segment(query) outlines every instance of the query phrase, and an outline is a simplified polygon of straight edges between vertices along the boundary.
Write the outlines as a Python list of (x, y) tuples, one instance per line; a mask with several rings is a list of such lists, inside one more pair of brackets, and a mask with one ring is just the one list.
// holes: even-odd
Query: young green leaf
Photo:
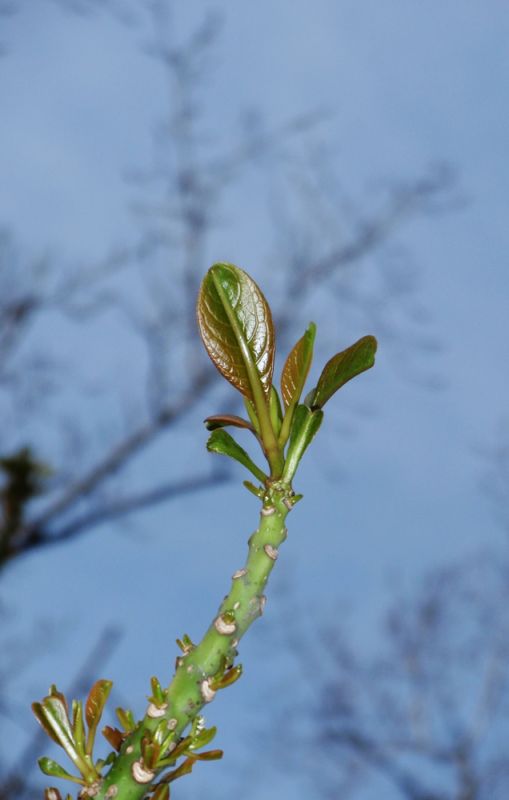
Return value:
[(217, 726), (213, 726), (207, 729), (205, 728), (200, 731), (197, 735), (193, 737), (191, 742), (188, 747), (188, 750), (192, 751), (197, 749), (201, 747), (207, 746), (214, 738), (217, 732)]
[(90, 756), (92, 752), (96, 731), (113, 684), (108, 680), (99, 680), (92, 686), (87, 699), (85, 709), (85, 716), (89, 731), (87, 739), (87, 752)]
[(119, 708), (116, 709), (116, 714), (119, 721), (126, 733), (130, 733), (134, 730), (136, 726), (136, 722), (132, 711), (127, 709)]
[(310, 323), (305, 333), (294, 346), (290, 352), (284, 364), (281, 376), (281, 392), (285, 408), (296, 404), (299, 400), (311, 365), (316, 328), (315, 323)]
[(263, 500), (264, 494), (264, 488), (255, 486), (252, 482), (246, 480), (242, 482), (244, 486), (247, 490), (258, 498)]
[(270, 391), (274, 361), (274, 330), (270, 309), (260, 289), (250, 276), (236, 266), (226, 263), (217, 263), (210, 268), (201, 285), (197, 308), (198, 324), (204, 344), (209, 356), (216, 367), (230, 383), (258, 406), (260, 387), (267, 398)]
[(202, 753), (193, 753), (193, 758), (200, 761), (209, 761), (222, 759), (223, 755), (223, 751), (219, 749), (214, 750), (206, 751)]
[(141, 751), (144, 765), (151, 770), (155, 768), (161, 754), (161, 746), (151, 738), (147, 737), (143, 737), (141, 743)]
[(283, 480), (291, 482), (301, 458), (317, 432), (323, 420), (323, 412), (321, 409), (311, 410), (305, 405), (298, 405), (294, 414), (288, 449), (283, 476)]
[(72, 728), (68, 715), (66, 704), (62, 701), (61, 697), (55, 694), (51, 694), (44, 698), (43, 703), (32, 703), (32, 709), (37, 719), (47, 734), (58, 744), (64, 749), (71, 760), (76, 764), (80, 762), (80, 758), (75, 746)]
[(263, 484), (268, 476), (253, 462), (246, 451), (223, 429), (215, 429), (212, 433), (207, 442), (207, 448), (210, 452), (214, 452), (223, 455), (229, 456), (243, 465)]
[[(184, 633), (181, 639), (177, 638), (176, 641), (177, 644), (184, 654), (190, 653), (196, 646), (188, 634)], [(163, 694), (162, 703), (165, 699), (165, 695)], [(164, 691), (161, 689), (162, 693)]]
[(83, 720), (83, 705), (81, 701), (73, 700), (72, 703), (72, 725), (74, 742), (77, 750), (81, 755), (85, 755), (85, 730)]
[(44, 708), (42, 703), (37, 702), (33, 702), (31, 707), (34, 714), (37, 720), (47, 735), (56, 743), (60, 746), (60, 738), (54, 730), (52, 725), (49, 725)]
[(281, 404), (278, 393), (275, 387), (273, 385), (271, 388), (269, 403), (269, 410), (272, 427), (276, 436), (278, 436), (281, 428), (283, 418), (282, 413)]
[(85, 782), (69, 773), (55, 761), (46, 757), (42, 757), (38, 759), (38, 764), (42, 772), (49, 776), (69, 780), (76, 783), (82, 784)]
[[(152, 692), (151, 696), (148, 698), (150, 702), (154, 704), (159, 707), (163, 706), (166, 700), (165, 692), (156, 676), (152, 676), (150, 680)], [(184, 633), (184, 640), (189, 640), (189, 637)], [(181, 640), (177, 640), (177, 644), (178, 642)]]
[(322, 408), (332, 395), (347, 382), (359, 374), (373, 366), (377, 347), (377, 340), (372, 336), (365, 336), (348, 348), (332, 357), (325, 366), (315, 389), (306, 400), (312, 408)]

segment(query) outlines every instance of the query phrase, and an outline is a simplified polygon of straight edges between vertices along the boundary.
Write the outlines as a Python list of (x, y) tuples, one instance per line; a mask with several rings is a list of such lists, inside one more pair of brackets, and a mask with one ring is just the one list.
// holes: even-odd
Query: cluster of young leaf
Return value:
[[(40, 758), (38, 763), (43, 773), (49, 776), (67, 780), (89, 789), (101, 780), (103, 767), (113, 764), (117, 752), (110, 753), (107, 758), (94, 761), (93, 752), (96, 733), (107, 700), (112, 687), (112, 682), (100, 679), (93, 686), (88, 696), (84, 713), (82, 701), (73, 700), (71, 717), (65, 696), (52, 685), (49, 695), (40, 702), (33, 703), (32, 708), (37, 719), (50, 738), (62, 747), (80, 774), (76, 776), (71, 774), (55, 761), (46, 757)], [(189, 734), (175, 742), (173, 730), (168, 728), (167, 721), (164, 717), (153, 731), (145, 730), (141, 740), (141, 752), (144, 768), (157, 773), (172, 767), (150, 790), (152, 800), (169, 800), (169, 783), (191, 772), (196, 762), (222, 759), (223, 752), (219, 749), (197, 752), (213, 740), (217, 731), (216, 727), (205, 728), (203, 717), (197, 716), (194, 720)], [(118, 708), (116, 714), (122, 729), (105, 726), (102, 731), (103, 735), (115, 751), (119, 752), (124, 742), (140, 725), (135, 719), (132, 711)], [(152, 695), (147, 699), (158, 708), (167, 705), (167, 694), (156, 677), (151, 678)], [(223, 688), (236, 680), (242, 672), (241, 666), (227, 670), (218, 677), (216, 689)], [(45, 793), (46, 800), (62, 800), (59, 790), (51, 786)], [(71, 800), (71, 795), (67, 795), (65, 800)], [(177, 762), (181, 757), (182, 761), (177, 767)]]
[[(165, 720), (153, 732), (148, 734), (142, 739), (141, 748), (144, 767), (150, 770), (157, 771), (171, 767), (176, 767), (165, 774), (153, 787), (152, 800), (168, 800), (170, 795), (169, 784), (191, 772), (197, 761), (209, 761), (221, 759), (224, 751), (217, 749), (197, 752), (199, 748), (206, 747), (214, 738), (217, 731), (216, 727), (205, 728), (203, 716), (197, 716), (194, 720), (189, 734), (179, 740), (173, 748), (167, 745), (168, 732)], [(175, 766), (178, 758), (184, 759), (179, 766)]]
[(81, 701), (72, 700), (72, 716), (69, 715), (69, 708), (65, 696), (52, 686), (49, 694), (40, 702), (34, 702), (31, 707), (37, 719), (48, 736), (62, 748), (80, 773), (80, 777), (72, 775), (52, 759), (45, 757), (39, 759), (39, 765), (43, 773), (52, 777), (63, 778), (83, 786), (90, 786), (100, 779), (103, 766), (111, 762), (111, 759), (93, 761), (93, 749), (97, 730), (106, 702), (112, 687), (112, 681), (100, 680), (93, 685), (86, 701), (84, 710)]
[[(312, 322), (288, 355), (281, 374), (281, 398), (272, 381), (275, 355), (275, 334), (270, 308), (263, 294), (251, 277), (238, 267), (227, 263), (216, 263), (209, 270), (202, 283), (198, 300), (197, 315), (201, 335), (209, 357), (225, 378), (242, 393), (248, 419), (228, 414), (210, 416), (205, 421), (207, 428), (212, 432), (207, 444), (208, 450), (233, 458), (247, 468), (264, 487), (269, 480), (291, 483), (299, 462), (322, 422), (324, 405), (338, 389), (357, 375), (373, 366), (377, 343), (373, 336), (364, 336), (345, 350), (334, 355), (324, 367), (316, 385), (300, 403), (312, 361), (316, 327)], [(228, 426), (247, 429), (254, 435), (260, 445), (269, 465), (269, 475), (254, 463), (246, 451), (223, 429)], [(245, 486), (259, 496), (264, 491), (245, 481)]]

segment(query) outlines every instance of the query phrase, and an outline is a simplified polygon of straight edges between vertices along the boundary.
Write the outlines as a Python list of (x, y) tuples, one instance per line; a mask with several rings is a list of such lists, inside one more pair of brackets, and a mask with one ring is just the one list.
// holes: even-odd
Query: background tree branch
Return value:
[[(6, 230), (0, 240), (5, 266), (0, 275), (4, 289), (0, 306), (0, 393), (13, 410), (12, 430), (17, 430), (20, 409), (30, 442), (17, 435), (6, 438), (1, 447), (6, 458), (20, 452), (29, 442), (34, 462), (48, 462), (54, 472), (33, 496), (27, 496), (15, 520), (5, 510), (9, 503), (9, 483), (3, 486), (2, 565), (30, 549), (70, 539), (93, 526), (175, 496), (176, 492), (200, 491), (218, 480), (212, 473), (199, 478), (182, 476), (168, 482), (154, 475), (154, 486), (141, 487), (127, 477), (130, 468), (158, 439), (177, 426), (204, 403), (211, 389), (213, 371), (203, 360), (195, 330), (195, 297), (220, 209), (230, 189), (254, 162), (271, 170), (279, 164), (285, 193), (295, 199), (292, 209), (281, 216), (284, 203), (275, 204), (286, 236), (279, 235), (276, 320), (283, 344), (300, 334), (293, 326), (293, 308), (305, 306), (314, 292), (329, 287), (339, 302), (369, 320), (375, 310), (374, 298), (354, 288), (362, 269), (388, 246), (405, 221), (427, 213), (436, 204), (450, 205), (453, 184), (448, 170), (434, 170), (403, 185), (390, 186), (382, 208), (357, 211), (351, 199), (347, 221), (337, 225), (338, 195), (346, 208), (345, 192), (329, 177), (325, 185), (323, 158), (317, 157), (311, 145), (322, 115), (312, 112), (271, 129), (260, 115), (251, 115), (236, 145), (222, 152), (206, 134), (208, 123), (202, 98), (221, 25), (217, 15), (208, 16), (184, 42), (176, 40), (170, 2), (155, 2), (137, 9), (151, 29), (146, 51), (157, 62), (167, 86), (168, 107), (154, 129), (153, 164), (146, 170), (131, 170), (130, 182), (137, 195), (134, 242), (115, 248), (98, 263), (71, 267), (48, 256), (28, 263)], [(39, 352), (39, 330), (52, 319), (82, 343), (112, 323), (124, 330), (123, 361), (131, 348), (138, 353), (145, 397), (126, 382), (119, 384), (117, 398), (104, 375), (104, 409), (94, 401), (94, 413), (110, 431), (106, 436), (71, 420), (68, 450), (80, 457), (68, 459), (62, 448), (49, 451), (41, 431), (41, 398), (49, 408), (61, 406), (63, 365), (57, 358)], [(381, 280), (377, 308), (387, 303), (382, 323), (391, 328), (391, 299)], [(33, 395), (32, 425), (26, 425), (26, 403), (19, 400), (28, 391)], [(122, 432), (110, 423), (112, 402), (125, 421)], [(82, 375), (68, 375), (67, 394), (75, 380), (78, 393)], [(96, 354), (84, 348), (85, 366), (92, 365)], [(60, 425), (62, 443), (67, 439), (58, 412), (51, 425)], [(80, 10), (93, 12), (94, 3), (84, 4)], [(65, 471), (60, 467), (67, 461), (73, 465)]]

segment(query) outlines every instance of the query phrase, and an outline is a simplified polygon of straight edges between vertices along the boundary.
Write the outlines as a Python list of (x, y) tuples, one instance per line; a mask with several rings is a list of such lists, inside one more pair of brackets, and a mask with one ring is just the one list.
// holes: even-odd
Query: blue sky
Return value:
[[(259, 108), (273, 127), (309, 109), (328, 112), (317, 136), (328, 149), (343, 184), (359, 205), (376, 208), (387, 180), (409, 180), (435, 162), (449, 162), (457, 172), (461, 202), (454, 211), (417, 218), (396, 233), (396, 242), (416, 265), (419, 302), (428, 310), (430, 335), (443, 345), (436, 353), (405, 349), (405, 369), (397, 367), (402, 354), (376, 329), (356, 330), (360, 322), (349, 318), (347, 335), (374, 332), (382, 341), (376, 369), (344, 390), (321, 443), (308, 455), (300, 479), (306, 498), (291, 520), (291, 535), (278, 568), (291, 579), (304, 605), (342, 603), (354, 608), (360, 640), (368, 643), (391, 582), (412, 585), (426, 568), (500, 540), (501, 535), (479, 483), (483, 467), (476, 448), (491, 443), (507, 410), (508, 250), (507, 210), (509, 118), (507, 111), (509, 17), (505, 2), (327, 1), (208, 3), (176, 4), (175, 23), (182, 36), (212, 7), (225, 16), (203, 101), (214, 147), (222, 150), (233, 143), (238, 115), (248, 108)], [(100, 257), (112, 245), (132, 237), (131, 190), (124, 181), (126, 170), (150, 163), (151, 129), (167, 101), (160, 70), (142, 50), (149, 33), (137, 26), (129, 28), (102, 12), (86, 17), (64, 15), (53, 3), (25, 3), (18, 14), (1, 22), (7, 54), (0, 62), (0, 220), (14, 231), (27, 252), (51, 251), (72, 263)], [(69, 547), (34, 554), (13, 566), (4, 578), (1, 596), (14, 613), (15, 630), (24, 633), (42, 621), (57, 620), (64, 635), (21, 672), (13, 687), (23, 708), (55, 681), (64, 686), (79, 665), (100, 620), (123, 620), (123, 641), (107, 668), (123, 696), (143, 698), (151, 673), (163, 673), (173, 656), (173, 639), (185, 630), (199, 636), (222, 596), (229, 575), (241, 559), (256, 512), (254, 503), (234, 482), (213, 494), (182, 500), (138, 516), (127, 535), (120, 529), (99, 528)], [(246, 266), (263, 286), (278, 278), (267, 267), (271, 233), (264, 174), (251, 170), (221, 208), (220, 225), (210, 243), (210, 260), (226, 259)], [(242, 743), (243, 708), (253, 714), (268, 661), (261, 636), (254, 631), (242, 653), (247, 677), (208, 712), (210, 721), (218, 724), (229, 761), (204, 767), (187, 797), (247, 756)], [(150, 570), (164, 622), (155, 633), (145, 623), (143, 575)], [(199, 410), (192, 420), (194, 436), (175, 433), (174, 448), (186, 448), (190, 465), (199, 459), (204, 441)], [(318, 292), (307, 304), (301, 321), (331, 319), (327, 299)], [(287, 796), (272, 778), (252, 795), (265, 798)], [(430, 390), (416, 377), (431, 373), (441, 378), (442, 389)], [(87, 574), (100, 589), (84, 601)], [(134, 576), (135, 590), (125, 588), (125, 575)], [(154, 455), (162, 462), (169, 457), (163, 446)], [(322, 330), (327, 346), (336, 328)], [(105, 554), (105, 564), (97, 565), (96, 549)], [(342, 436), (344, 426), (355, 429), (355, 436)]]

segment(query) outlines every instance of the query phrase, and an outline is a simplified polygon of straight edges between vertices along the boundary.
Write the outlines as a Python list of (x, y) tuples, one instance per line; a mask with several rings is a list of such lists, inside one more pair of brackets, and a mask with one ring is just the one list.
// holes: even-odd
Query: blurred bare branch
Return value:
[(83, 530), (87, 530), (96, 525), (117, 519), (148, 507), (152, 507), (176, 497), (215, 487), (229, 479), (230, 475), (228, 471), (215, 470), (203, 476), (196, 476), (173, 481), (138, 493), (134, 493), (124, 498), (110, 500), (88, 512), (79, 515), (60, 527), (48, 538), (39, 539), (37, 526), (30, 529), (24, 546), (25, 550), (36, 548), (41, 545), (57, 544), (75, 536)]
[[(509, 705), (509, 621), (503, 611), (509, 603), (509, 567), (506, 554), (484, 552), (455, 565), (428, 573), (415, 594), (408, 593), (391, 601), (378, 647), (372, 656), (360, 655), (366, 648), (354, 647), (335, 624), (320, 632), (319, 657), (313, 660), (312, 683), (304, 689), (312, 695), (305, 707), (313, 709), (313, 717), (302, 723), (303, 708), (294, 710), (307, 734), (302, 737), (296, 753), (306, 750), (308, 759), (319, 771), (320, 793), (325, 797), (335, 797), (338, 785), (350, 787), (341, 797), (362, 797), (367, 789), (384, 790), (384, 797), (414, 800), (490, 800), (507, 796), (509, 785), (509, 755), (505, 746)], [(295, 656), (306, 669), (308, 651), (294, 645)]]
[[(393, 310), (381, 283), (376, 297), (361, 289), (362, 266), (376, 254), (381, 254), (405, 221), (423, 213), (450, 193), (450, 176), (446, 170), (433, 170), (423, 177), (390, 186), (380, 207), (367, 208), (331, 179), (333, 172), (313, 143), (324, 114), (311, 113), (271, 127), (255, 111), (245, 115), (240, 135), (230, 142), (213, 137), (204, 99), (221, 22), (217, 15), (209, 15), (184, 39), (178, 40), (171, 1), (153, 0), (136, 6), (136, 23), (144, 33), (146, 51), (160, 69), (167, 87), (168, 105), (154, 130), (152, 164), (144, 170), (132, 170), (128, 179), (137, 199), (134, 210), (137, 227), (130, 242), (116, 248), (95, 264), (63, 264), (53, 257), (28, 260), (6, 230), (0, 236), (0, 402), (11, 408), (12, 420), (1, 446), (6, 458), (20, 452), (30, 442), (35, 461), (50, 461), (55, 473), (44, 483), (44, 491), (27, 497), (13, 524), (13, 516), (3, 519), (3, 564), (32, 548), (73, 538), (93, 526), (175, 496), (177, 492), (197, 491), (218, 482), (218, 473), (160, 479), (154, 469), (153, 485), (144, 487), (124, 479), (133, 463), (155, 442), (204, 402), (212, 388), (214, 372), (205, 362), (195, 330), (195, 297), (209, 250), (209, 242), (221, 221), (221, 209), (245, 170), (256, 161), (272, 176), (279, 174), (280, 189), (293, 203), (276, 202), (273, 216), (279, 237), (278, 270), (270, 272), (276, 294), (275, 313), (281, 342), (295, 335), (292, 311), (325, 287), (343, 303), (391, 330)], [(104, 378), (100, 387), (97, 369), (92, 369), (98, 354), (85, 343), (111, 337), (114, 328), (118, 359), (105, 363), (100, 374), (122, 373), (114, 385)], [(117, 13), (117, 4), (82, 0), (62, 6), (85, 14), (101, 9)], [(86, 396), (87, 406), (64, 423), (63, 409), (83, 403)], [(59, 356), (55, 341), (75, 343), (68, 354)], [(78, 446), (69, 462), (63, 452), (65, 440)], [(49, 431), (60, 431), (60, 445), (48, 440)], [(108, 430), (106, 435), (93, 429), (95, 418)], [(113, 478), (123, 477), (122, 491), (114, 489)], [(28, 439), (20, 440), (18, 416)], [(132, 352), (136, 353), (136, 372), (131, 376)], [(109, 419), (125, 420), (123, 429)], [(48, 345), (48, 327), (56, 331)], [(8, 501), (8, 486), (4, 486), (3, 500)], [(393, 300), (404, 306), (407, 296)], [(133, 408), (127, 414), (126, 394)], [(401, 269), (393, 284), (403, 280)], [(405, 293), (411, 296), (412, 278)], [(93, 378), (84, 378), (89, 367)]]

